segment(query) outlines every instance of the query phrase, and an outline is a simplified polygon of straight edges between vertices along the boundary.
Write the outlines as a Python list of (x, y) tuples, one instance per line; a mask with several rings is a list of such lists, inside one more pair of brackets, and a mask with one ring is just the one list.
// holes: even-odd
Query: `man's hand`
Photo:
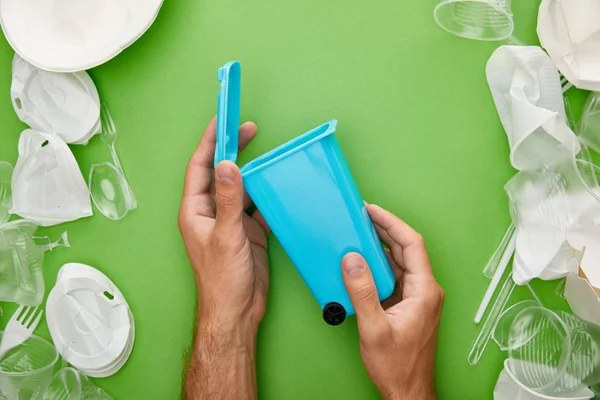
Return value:
[(388, 255), (396, 276), (397, 286), (393, 296), (380, 304), (371, 272), (364, 258), (356, 253), (347, 253), (342, 263), (344, 282), (356, 311), (360, 338), (361, 355), (368, 374), (386, 400), (428, 400), (437, 398), (435, 387), (434, 372), (438, 329), (444, 294), (433, 275), (423, 238), (409, 226), (389, 212), (375, 205), (367, 205), (368, 211), (382, 240), (390, 250)]
[[(241, 174), (236, 165), (229, 161), (220, 162), (215, 170), (213, 166), (216, 135), (216, 124), (213, 118), (207, 129), (187, 168), (184, 193), (179, 216), (179, 226), (196, 277), (198, 292), (198, 315), (196, 339), (186, 381), (187, 398), (200, 399), (256, 398), (255, 365), (255, 345), (257, 330), (265, 312), (269, 281), (268, 268), (267, 241), (268, 227), (258, 210), (249, 215), (244, 212), (251, 206), (251, 202), (244, 190)], [(254, 123), (246, 123), (239, 128), (239, 147), (240, 151), (255, 137), (257, 129)]]

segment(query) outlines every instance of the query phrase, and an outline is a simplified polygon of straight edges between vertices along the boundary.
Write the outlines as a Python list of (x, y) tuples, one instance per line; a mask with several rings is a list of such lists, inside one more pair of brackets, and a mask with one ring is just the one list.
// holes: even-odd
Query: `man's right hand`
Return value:
[(385, 400), (429, 400), (437, 398), (434, 374), (438, 327), (445, 294), (434, 278), (429, 259), (422, 236), (391, 213), (375, 205), (368, 205), (367, 208), (380, 237), (390, 250), (388, 255), (396, 276), (396, 290), (390, 298), (380, 303), (371, 272), (364, 258), (356, 253), (350, 253), (345, 256), (342, 263), (343, 275), (346, 287), (356, 312), (360, 337), (361, 356), (368, 374), (381, 393)]

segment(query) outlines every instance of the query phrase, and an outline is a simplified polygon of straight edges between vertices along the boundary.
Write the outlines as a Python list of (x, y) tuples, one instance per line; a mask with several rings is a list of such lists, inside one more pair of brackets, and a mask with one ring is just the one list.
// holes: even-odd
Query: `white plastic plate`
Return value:
[(44, 70), (60, 72), (74, 72), (89, 69), (110, 60), (138, 39), (151, 25), (158, 14), (163, 0), (60, 0), (50, 1), (28, 0), (1, 0), (0, 5), (0, 22), (6, 38), (16, 52), (27, 61)]

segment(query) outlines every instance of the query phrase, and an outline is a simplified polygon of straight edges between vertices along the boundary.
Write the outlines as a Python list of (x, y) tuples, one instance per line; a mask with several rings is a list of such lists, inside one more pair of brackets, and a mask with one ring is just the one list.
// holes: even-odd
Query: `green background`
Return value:
[[(117, 399), (179, 399), (185, 358), (192, 342), (196, 298), (194, 280), (177, 227), (177, 216), (186, 163), (216, 109), (218, 85), (215, 70), (227, 61), (238, 58), (243, 66), (242, 119), (256, 121), (260, 134), (242, 156), (239, 165), (334, 117), (340, 121), (337, 135), (364, 198), (393, 211), (425, 235), (435, 274), (446, 293), (438, 350), (437, 381), (441, 399), (490, 399), (505, 356), (491, 344), (478, 366), (470, 367), (465, 360), (478, 329), (471, 321), (488, 283), (480, 272), (510, 223), (504, 184), (515, 172), (510, 166), (507, 141), (493, 105), (484, 74), (485, 63), (498, 44), (466, 40), (452, 36), (436, 26), (432, 14), (436, 1), (277, 0), (166, 0), (155, 24), (142, 38), (115, 59), (89, 72), (109, 105), (119, 132), (118, 151), (140, 207), (118, 222), (109, 221), (97, 212), (93, 217), (39, 231), (56, 236), (67, 229), (73, 247), (47, 254), (44, 269), (47, 291), (54, 285), (58, 269), (66, 262), (85, 262), (102, 270), (121, 288), (135, 314), (137, 340), (130, 360), (118, 374), (96, 382)], [(272, 283), (267, 313), (258, 338), (258, 382), (260, 399), (374, 399), (380, 397), (361, 366), (355, 317), (335, 329), (326, 325), (314, 300), (277, 241), (271, 236), (270, 249)], [(16, 117), (10, 102), (12, 48), (0, 39), (0, 159), (16, 163), (18, 136), (25, 127)], [(523, 42), (537, 44), (535, 29), (538, 0), (515, 1), (516, 34)], [(71, 146), (86, 179), (92, 163), (109, 160), (108, 148), (96, 137), (87, 147)], [(552, 294), (556, 282), (535, 284), (549, 305), (564, 307), (564, 302)], [(568, 94), (577, 117), (586, 94), (573, 89)], [(4, 304), (3, 326), (14, 307)], [(528, 297), (524, 289), (518, 289), (514, 299)], [(37, 333), (49, 337), (43, 322)]]

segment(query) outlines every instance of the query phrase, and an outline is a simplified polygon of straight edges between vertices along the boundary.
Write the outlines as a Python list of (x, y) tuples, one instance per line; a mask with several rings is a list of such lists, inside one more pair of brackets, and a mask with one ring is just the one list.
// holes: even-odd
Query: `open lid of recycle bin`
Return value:
[(241, 66), (239, 61), (233, 61), (227, 63), (218, 70), (218, 79), (221, 83), (218, 99), (217, 117), (216, 126), (216, 144), (214, 162), (215, 169), (219, 162), (226, 160), (234, 162), (237, 160), (240, 117), (241, 79)]

